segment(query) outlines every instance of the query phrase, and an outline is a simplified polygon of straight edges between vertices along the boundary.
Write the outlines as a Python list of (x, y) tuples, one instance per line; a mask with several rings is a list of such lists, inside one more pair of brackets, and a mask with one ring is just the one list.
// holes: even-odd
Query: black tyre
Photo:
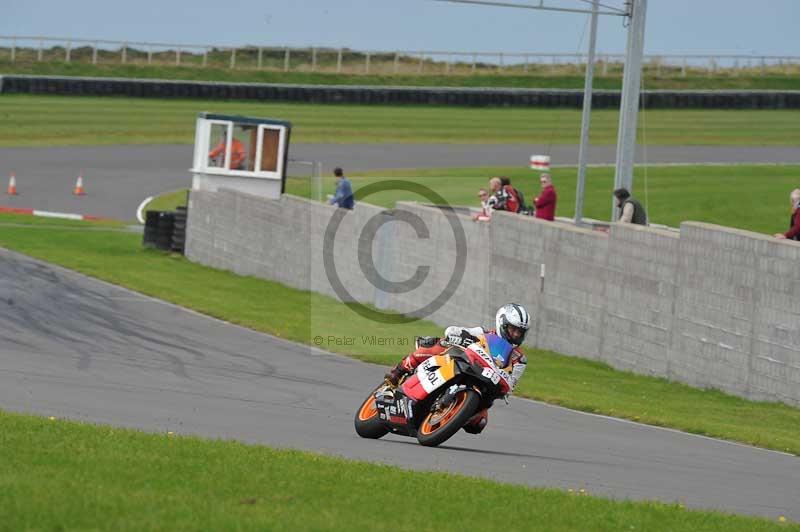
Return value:
[(380, 418), (379, 419), (378, 411), (375, 405), (375, 397), (372, 392), (362, 404), (355, 414), (354, 423), (356, 433), (363, 438), (376, 439), (380, 438), (389, 432)]
[(419, 443), (424, 446), (437, 446), (449, 439), (477, 412), (480, 402), (480, 398), (477, 392), (471, 388), (458, 392), (449, 406), (441, 410), (429, 412), (421, 422), (417, 436)]

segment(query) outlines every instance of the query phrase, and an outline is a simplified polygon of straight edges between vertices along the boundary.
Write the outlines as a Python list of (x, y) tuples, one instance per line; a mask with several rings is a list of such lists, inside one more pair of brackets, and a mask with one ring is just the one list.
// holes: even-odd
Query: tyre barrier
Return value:
[(179, 207), (177, 211), (147, 211), (142, 246), (149, 247), (183, 254), (185, 244), (187, 212), (185, 207)]
[[(166, 98), (230, 99), (324, 103), (396, 105), (422, 105), (552, 107), (582, 108), (583, 90), (475, 88), (349, 86), (301, 85), (207, 82), (83, 77), (7, 75), (0, 77), (0, 93), (79, 95)], [(642, 92), (641, 101), (646, 108), (761, 109), (800, 109), (800, 91), (752, 91), (744, 90), (696, 91), (655, 90)], [(593, 108), (620, 108), (620, 91), (595, 90), (592, 99)]]

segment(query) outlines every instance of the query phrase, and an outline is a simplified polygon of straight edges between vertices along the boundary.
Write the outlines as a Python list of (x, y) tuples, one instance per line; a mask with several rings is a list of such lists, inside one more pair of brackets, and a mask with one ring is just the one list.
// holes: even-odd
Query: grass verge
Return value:
[[(735, 165), (731, 166), (675, 166), (636, 168), (634, 172), (637, 196), (646, 205), (651, 222), (677, 228), (686, 219), (733, 227), (771, 235), (788, 229), (789, 211), (788, 193), (800, 184), (800, 165)], [(437, 192), (453, 205), (478, 206), (477, 191), (480, 187), (488, 188), (489, 176), (508, 175), (530, 203), (539, 191), (538, 173), (519, 167), (480, 168), (404, 169), (350, 174), (355, 189), (383, 178), (401, 179), (424, 184)], [(584, 204), (584, 216), (600, 220), (610, 220), (614, 168), (588, 168)], [(576, 168), (555, 168), (551, 171), (558, 194), (557, 216), (574, 217)], [(392, 208), (397, 200), (427, 201), (415, 194), (402, 191), (387, 191), (370, 196), (369, 203)], [(289, 178), (286, 192), (309, 198), (311, 189), (308, 178)], [(166, 194), (162, 200), (172, 208), (176, 199), (185, 203), (185, 191)], [(323, 195), (334, 193), (335, 183), (331, 175), (323, 178)]]
[[(177, 67), (173, 64), (151, 65), (87, 64), (74, 61), (20, 62), (13, 63), (0, 59), (0, 72), (12, 74), (77, 76), (238, 82), (332, 85), (474, 87), (542, 88), (582, 89), (584, 85), (584, 71), (573, 66), (558, 67), (555, 72), (552, 67), (531, 66), (530, 74), (522, 74), (518, 69), (503, 73), (488, 71), (471, 75), (441, 75), (430, 71), (444, 71), (443, 65), (426, 65), (428, 74), (376, 74), (320, 72), (282, 72), (282, 61), (271, 70), (256, 70), (254, 63), (250, 68), (232, 69), (222, 66), (204, 68), (200, 66)], [(710, 75), (704, 72), (692, 72), (683, 77), (678, 69), (664, 69), (660, 75), (645, 65), (644, 84), (649, 89), (706, 90), (722, 89), (753, 90), (800, 90), (800, 80), (795, 72), (781, 72), (776, 69), (763, 73), (755, 69), (743, 72), (723, 71)], [(615, 75), (602, 76), (598, 70), (594, 78), (594, 89), (620, 90), (622, 81), (621, 69), (613, 68)], [(374, 70), (381, 70), (379, 65), (373, 65)], [(363, 62), (354, 68), (363, 69)]]
[[(235, 323), (308, 345), (319, 334), (358, 338), (365, 334), (388, 338), (411, 338), (417, 334), (441, 334), (441, 328), (424, 321), (401, 325), (376, 324), (354, 313), (334, 299), (251, 277), (244, 277), (192, 263), (183, 258), (140, 248), (141, 236), (116, 230), (76, 230), (75, 223), (93, 229), (99, 226), (89, 222), (72, 222), (59, 229), (57, 220), (51, 220), (49, 226), (26, 225), (26, 216), (0, 215), (0, 245), (156, 297)], [(800, 455), (800, 410), (781, 404), (749, 401), (711, 390), (701, 390), (660, 379), (616, 371), (605, 364), (540, 350), (529, 350), (529, 368), (518, 389), (520, 395), (569, 407), (756, 445)], [(358, 341), (348, 346), (325, 340), (320, 346), (331, 351), (386, 365), (396, 362), (409, 348)]]
[[(201, 111), (286, 119), (293, 123), (292, 142), (374, 143), (470, 143), (579, 144), (581, 111), (576, 109), (530, 108), (478, 108), (433, 106), (336, 105), (207, 100), (190, 100), (108, 97), (83, 97), (28, 95), (0, 95), (0, 146), (52, 146), (118, 144), (189, 144), (193, 142), (196, 114)], [(800, 110), (647, 110), (647, 145), (794, 145), (800, 136)], [(591, 144), (596, 145), (615, 145), (618, 125), (618, 110), (601, 109), (592, 113)]]
[[(74, 529), (143, 530), (325, 530), (380, 529), (391, 523), (392, 530), (489, 530), (497, 528), (496, 509), (515, 508), (508, 524), (516, 530), (577, 531), (661, 530), (743, 532), (800, 529), (792, 524), (781, 525), (767, 520), (701, 511), (687, 511), (681, 505), (652, 502), (616, 502), (582, 494), (578, 488), (572, 494), (552, 489), (536, 489), (443, 473), (412, 472), (393, 467), (345, 460), (308, 453), (169, 434), (148, 434), (124, 429), (0, 412), (0, 505), (3, 509), (3, 530), (61, 530)], [(422, 511), (398, 511), (394, 516), (379, 512), (375, 493), (388, 493), (412, 494), (429, 502)]]
[(187, 202), (187, 195), (188, 189), (180, 189), (174, 191), (168, 192), (155, 197), (145, 206), (144, 211), (173, 211), (178, 206), (185, 206)]

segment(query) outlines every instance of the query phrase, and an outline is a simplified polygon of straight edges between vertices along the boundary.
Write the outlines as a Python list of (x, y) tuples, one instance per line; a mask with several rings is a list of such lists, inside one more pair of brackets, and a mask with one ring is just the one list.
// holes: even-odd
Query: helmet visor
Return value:
[(515, 344), (521, 344), (525, 337), (527, 330), (516, 326), (512, 324), (506, 324), (506, 335), (509, 341)]

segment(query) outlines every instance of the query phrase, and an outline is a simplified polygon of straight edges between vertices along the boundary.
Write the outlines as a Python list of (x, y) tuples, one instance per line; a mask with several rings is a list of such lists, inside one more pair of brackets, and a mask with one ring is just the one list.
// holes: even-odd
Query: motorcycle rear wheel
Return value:
[(471, 389), (466, 389), (458, 392), (449, 406), (439, 411), (429, 412), (421, 422), (417, 435), (418, 442), (424, 446), (437, 446), (453, 436), (478, 410), (480, 398), (477, 392)]
[(375, 402), (374, 391), (366, 399), (355, 414), (354, 423), (356, 433), (363, 438), (374, 439), (380, 438), (390, 432), (379, 417)]

